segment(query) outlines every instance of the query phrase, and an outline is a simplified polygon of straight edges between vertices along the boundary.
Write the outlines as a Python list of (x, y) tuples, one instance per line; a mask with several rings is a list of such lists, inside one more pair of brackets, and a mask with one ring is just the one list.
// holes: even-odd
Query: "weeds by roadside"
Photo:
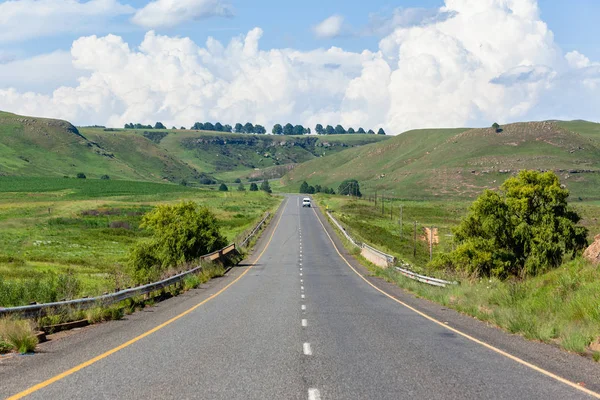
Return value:
[(0, 353), (15, 350), (23, 354), (33, 352), (38, 344), (38, 340), (32, 325), (30, 321), (23, 320), (1, 319), (0, 322)]

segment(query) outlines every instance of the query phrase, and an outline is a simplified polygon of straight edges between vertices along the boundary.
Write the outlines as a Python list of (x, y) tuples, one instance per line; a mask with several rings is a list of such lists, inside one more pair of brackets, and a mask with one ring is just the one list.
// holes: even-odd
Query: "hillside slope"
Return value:
[(600, 199), (600, 135), (599, 124), (546, 121), (510, 124), (503, 127), (503, 131), (498, 133), (493, 129), (442, 129), (409, 131), (385, 142), (354, 149), (322, 159), (312, 161), (299, 166), (283, 178), (284, 184), (292, 189), (304, 179), (311, 183), (336, 187), (345, 178), (357, 178), (367, 193), (385, 189), (400, 198), (425, 199), (452, 197), (459, 198), (472, 198), (486, 188), (496, 188), (508, 177), (523, 169), (555, 170), (574, 196), (589, 199)]
[(178, 181), (182, 179), (193, 179), (198, 176), (197, 171), (175, 158), (146, 138), (122, 135), (117, 132), (107, 132), (103, 135), (96, 135), (81, 132), (75, 127), (66, 121), (19, 116), (14, 114), (0, 112), (0, 175), (19, 176), (72, 176), (81, 172), (94, 179), (106, 174), (112, 178), (123, 179), (161, 181)]
[(372, 135), (333, 135), (325, 137), (309, 136), (244, 135), (227, 133), (178, 130), (133, 130), (94, 128), (77, 128), (65, 121), (21, 116), (0, 111), (0, 176), (73, 176), (80, 172), (91, 178), (97, 178), (107, 174), (113, 179), (142, 180), (198, 183), (201, 177), (209, 174), (225, 180), (239, 177), (256, 179), (280, 177), (295, 165), (321, 156), (335, 153), (351, 147), (385, 140), (386, 136)]

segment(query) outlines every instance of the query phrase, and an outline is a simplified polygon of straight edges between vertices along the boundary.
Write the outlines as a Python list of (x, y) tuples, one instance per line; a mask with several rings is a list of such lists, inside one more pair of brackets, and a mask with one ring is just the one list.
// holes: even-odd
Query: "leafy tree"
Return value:
[(384, 128), (380, 128), (377, 133), (379, 135), (386, 135), (385, 131), (382, 129)]
[(288, 123), (283, 127), (283, 134), (286, 135), (293, 135), (294, 133), (294, 127), (292, 124)]
[(314, 186), (315, 190), (315, 193), (319, 193), (323, 190), (322, 189), (321, 185), (318, 185), (318, 184)]
[(222, 132), (223, 130), (223, 126), (220, 122), (216, 122), (218, 123), (215, 123), (214, 127), (215, 131)]
[(226, 184), (225, 183), (221, 183), (218, 189), (220, 191), (224, 192), (228, 191), (228, 188)]
[(354, 129), (351, 127), (349, 129), (348, 127), (347, 133), (350, 134), (354, 134), (356, 133)]
[(79, 179), (86, 179), (86, 175), (82, 172), (78, 172), (80, 173), (77, 173), (76, 177)]
[(357, 132), (357, 133), (361, 134), (365, 134), (366, 133), (364, 129), (361, 127), (360, 127)]
[(257, 185), (255, 184), (257, 183), (252, 182), (250, 186), (250, 191), (257, 191), (259, 190)]
[(303, 135), (305, 132), (305, 128), (301, 125), (295, 125), (293, 129), (293, 134), (296, 135)]
[(322, 124), (316, 124), (315, 128), (315, 132), (320, 135), (324, 134), (325, 132), (323, 127)]
[(199, 179), (199, 183), (203, 185), (211, 185), (217, 183), (215, 180), (208, 176), (203, 176)]
[(227, 124), (226, 123), (223, 127), (223, 132), (232, 132), (233, 129), (231, 125)]
[(333, 188), (330, 188), (328, 194), (334, 195), (336, 194)]
[(159, 205), (150, 212), (144, 215), (142, 219), (141, 227), (151, 232), (152, 236), (150, 240), (141, 242), (134, 246), (129, 257), (130, 265), (138, 282), (158, 278), (167, 268), (198, 259), (202, 255), (220, 249), (226, 245), (226, 239), (219, 231), (218, 223), (213, 213), (207, 207), (199, 207), (195, 202), (183, 202), (177, 205)]
[(269, 180), (264, 180), (261, 184), (261, 185), (260, 189), (268, 193), (272, 193), (272, 190), (268, 181)]
[(165, 125), (160, 122), (156, 122), (155, 127), (154, 125), (154, 129), (166, 129)]
[(187, 180), (183, 179), (181, 179), (179, 183), (182, 186), (188, 186), (188, 184)]
[(309, 186), (308, 188), (308, 192), (306, 193), (310, 194), (314, 194), (315, 192), (315, 187), (313, 186)]
[(254, 127), (252, 123), (248, 122), (244, 125), (243, 130), (243, 132), (246, 133), (254, 133)]
[(124, 125), (124, 129), (134, 129), (134, 124), (132, 123), (127, 123)]
[(308, 193), (309, 186), (307, 182), (305, 181), (303, 181), (300, 186), (299, 193), (303, 194)]
[(366, 133), (371, 134), (375, 134), (375, 133), (372, 129), (368, 129), (370, 130)]
[(361, 194), (360, 189), (359, 182), (355, 179), (345, 179), (339, 186), (338, 190), (338, 194), (343, 195), (349, 195), (358, 197), (362, 197), (362, 192)]
[(503, 130), (499, 124), (495, 122), (494, 122), (492, 126), (493, 130), (494, 128), (497, 133), (499, 133), (503, 131)]
[(535, 275), (560, 266), (566, 254), (573, 256), (587, 245), (587, 229), (579, 224), (580, 216), (568, 206), (567, 199), (570, 193), (561, 186), (558, 176), (553, 172), (543, 173), (525, 170), (520, 172), (518, 176), (506, 180), (498, 192), (487, 190), (471, 205), (469, 213), (455, 230), (455, 239), (458, 245), (455, 251), (440, 257), (433, 262), (434, 266), (460, 270), (472, 276), (521, 277)]
[(272, 134), (281, 135), (283, 133), (283, 129), (281, 125), (279, 124), (275, 124), (272, 129)]
[(180, 130), (186, 130), (186, 129), (183, 125), (182, 127), (181, 125)]
[(204, 124), (204, 130), (209, 131), (214, 131), (215, 129), (214, 125), (212, 123), (208, 122), (207, 122), (205, 123)]
[(306, 128), (305, 130), (305, 134), (309, 134), (310, 136), (311, 132), (311, 129), (310, 128)]
[(254, 126), (254, 133), (259, 134), (264, 134), (266, 133), (266, 129), (261, 125), (258, 124)]
[(241, 179), (240, 178), (236, 178), (234, 181), (234, 183), (241, 183)]
[(325, 134), (330, 135), (335, 133), (335, 129), (330, 125), (327, 125), (325, 129)]
[(103, 175), (99, 178), (102, 180), (110, 180), (110, 176), (105, 174), (106, 175)]
[(237, 188), (238, 191), (242, 192), (246, 190), (244, 185), (242, 185), (244, 184), (240, 182)]
[(342, 125), (338, 124), (335, 128), (335, 134), (345, 134), (346, 132)]
[(190, 128), (193, 130), (204, 130), (204, 124), (200, 123), (201, 122), (197, 122)]
[(242, 124), (240, 123), (236, 123), (234, 128), (234, 132), (237, 133), (243, 133), (244, 128)]
[(171, 130), (172, 129), (173, 130), (177, 130), (176, 126), (172, 126)]

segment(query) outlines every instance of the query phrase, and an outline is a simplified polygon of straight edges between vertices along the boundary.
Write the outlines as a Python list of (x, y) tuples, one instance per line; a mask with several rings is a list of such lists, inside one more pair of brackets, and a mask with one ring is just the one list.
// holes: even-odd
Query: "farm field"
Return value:
[[(79, 295), (92, 295), (130, 285), (126, 271), (127, 254), (130, 246), (148, 235), (139, 225), (142, 215), (158, 204), (179, 202), (185, 200), (191, 200), (210, 208), (218, 218), (222, 233), (232, 242), (250, 228), (268, 211), (277, 206), (280, 200), (263, 192), (221, 192), (205, 189), (195, 189), (178, 185), (141, 182), (83, 179), (0, 177), (0, 285), (15, 282), (23, 284), (23, 292), (40, 293), (47, 282), (66, 276), (75, 277), (80, 285)], [(27, 302), (45, 300), (38, 298), (28, 298), (24, 293), (23, 298)], [(0, 305), (6, 306), (8, 301), (0, 295)]]

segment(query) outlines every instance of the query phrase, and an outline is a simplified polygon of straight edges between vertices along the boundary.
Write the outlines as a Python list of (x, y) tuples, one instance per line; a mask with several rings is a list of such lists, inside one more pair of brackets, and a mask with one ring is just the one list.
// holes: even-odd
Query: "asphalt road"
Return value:
[[(300, 197), (291, 196), (263, 238), (256, 255), (265, 249), (258, 262), (235, 269), (228, 277), (158, 308), (155, 314), (130, 317), (128, 321), (105, 324), (57, 341), (39, 355), (16, 359), (0, 365), (0, 398), (17, 393), (48, 379), (55, 379), (52, 383), (30, 393), (29, 397), (43, 399), (369, 399), (561, 399), (593, 398), (585, 393), (436, 324), (386, 296), (365, 282), (340, 256), (313, 209), (301, 207)], [(122, 344), (207, 299), (205, 303), (158, 330), (92, 363), (81, 364)], [(65, 376), (58, 375), (74, 367), (80, 369)], [(590, 364), (582, 364), (582, 369), (591, 368)]]

